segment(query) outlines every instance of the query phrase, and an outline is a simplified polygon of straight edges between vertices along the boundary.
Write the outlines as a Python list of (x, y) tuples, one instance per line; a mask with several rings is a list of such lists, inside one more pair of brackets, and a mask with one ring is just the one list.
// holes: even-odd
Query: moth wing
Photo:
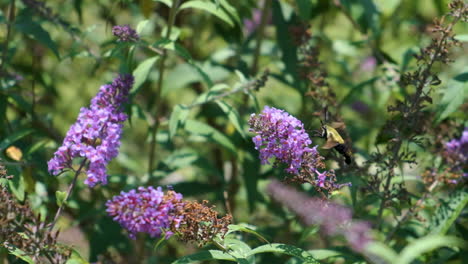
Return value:
[(342, 122), (333, 122), (329, 125), (333, 128), (336, 129), (345, 129), (346, 127), (346, 125)]
[(344, 144), (344, 140), (343, 139), (337, 131), (333, 128), (329, 126), (327, 126), (327, 137), (328, 141), (330, 141), (339, 144)]
[(322, 147), (322, 149), (329, 149), (333, 148), (339, 144), (340, 143), (330, 140), (328, 140)]

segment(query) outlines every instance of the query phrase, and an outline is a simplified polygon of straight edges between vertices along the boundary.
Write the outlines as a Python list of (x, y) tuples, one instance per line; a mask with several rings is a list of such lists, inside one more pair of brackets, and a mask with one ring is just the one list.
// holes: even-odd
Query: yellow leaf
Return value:
[(20, 161), (21, 160), (23, 155), (22, 150), (15, 146), (11, 146), (6, 149), (5, 153), (7, 157), (16, 161)]

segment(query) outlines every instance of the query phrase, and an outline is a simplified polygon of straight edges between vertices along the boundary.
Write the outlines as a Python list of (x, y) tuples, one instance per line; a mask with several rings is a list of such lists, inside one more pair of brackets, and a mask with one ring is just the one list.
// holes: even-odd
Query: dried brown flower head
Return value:
[(229, 214), (221, 218), (218, 218), (218, 213), (214, 210), (214, 206), (210, 207), (206, 206), (208, 202), (205, 200), (201, 203), (194, 201), (186, 201), (182, 212), (177, 213), (184, 216), (178, 227), (172, 227), (171, 229), (174, 233), (178, 234), (180, 239), (185, 242), (196, 242), (200, 247), (212, 241), (217, 235), (224, 236), (228, 230), (228, 226), (231, 222), (232, 218)]
[[(35, 216), (28, 204), (22, 204), (17, 201), (4, 185), (0, 185), (0, 246), (5, 248), (10, 251), (17, 250), (22, 251), (24, 255), (29, 257), (37, 263), (65, 263), (72, 252), (64, 246), (57, 244), (57, 240), (58, 232), (51, 232), (47, 226), (47, 222), (41, 221), (40, 216)], [(7, 172), (4, 167), (0, 163), (0, 178), (11, 178), (11, 176), (7, 176)]]

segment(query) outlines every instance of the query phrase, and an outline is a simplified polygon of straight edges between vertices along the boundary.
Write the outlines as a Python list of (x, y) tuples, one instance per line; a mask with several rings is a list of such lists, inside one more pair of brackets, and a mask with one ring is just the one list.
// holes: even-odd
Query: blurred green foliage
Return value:
[[(356, 162), (360, 165), (372, 160), (372, 154), (383, 148), (388, 141), (384, 126), (390, 116), (387, 107), (409, 96), (413, 88), (404, 89), (399, 84), (401, 74), (417, 68), (413, 55), (431, 42), (431, 21), (448, 13), (447, 0), (201, 0), (182, 1), (173, 25), (170, 24), (170, 3), (179, 1), (159, 0), (39, 1), (0, 0), (1, 75), (0, 79), (0, 158), (14, 178), (8, 183), (11, 191), (21, 201), (27, 201), (43, 219), (51, 219), (57, 210), (56, 191), (65, 191), (74, 176), (67, 173), (54, 178), (47, 171), (47, 162), (60, 145), (70, 125), (74, 123), (81, 107), (87, 106), (102, 84), (111, 81), (119, 72), (133, 73), (137, 81), (131, 92), (131, 100), (125, 109), (131, 119), (125, 125), (119, 156), (110, 164), (108, 185), (88, 188), (81, 177), (58, 225), (61, 229), (61, 240), (77, 249), (75, 253), (91, 263), (193, 263), (182, 256), (196, 253), (192, 260), (225, 259), (225, 253), (213, 250), (211, 255), (173, 239), (152, 251), (156, 240), (142, 237), (132, 242), (116, 222), (106, 215), (104, 202), (122, 190), (127, 191), (139, 186), (169, 186), (189, 199), (208, 200), (223, 214), (231, 210), (236, 223), (249, 223), (272, 243), (283, 243), (294, 253), (286, 252), (281, 244), (265, 244), (250, 234), (235, 235), (237, 248), (262, 246), (257, 253), (275, 252), (295, 258), (270, 253), (247, 257), (238, 263), (315, 263), (306, 259), (309, 255), (325, 263), (361, 263), (369, 260), (343, 246), (339, 239), (325, 239), (316, 231), (306, 235), (298, 220), (288, 211), (272, 203), (264, 191), (268, 177), (283, 178), (282, 169), (261, 166), (246, 124), (250, 114), (259, 112), (265, 104), (286, 110), (304, 122), (308, 130), (320, 129), (320, 117), (313, 115), (328, 106), (346, 125), (346, 136), (354, 150)], [(415, 218), (397, 232), (397, 237), (387, 246), (376, 246), (387, 260), (401, 252), (399, 263), (463, 263), (462, 256), (466, 251), (458, 247), (459, 241), (448, 237), (424, 241), (428, 246), (416, 252), (421, 254), (434, 247), (447, 246), (442, 250), (423, 255), (412, 253), (410, 247), (433, 228), (467, 240), (466, 189), (458, 191), (455, 206), (444, 210), (450, 199), (443, 188), (427, 202), (427, 210), (420, 217), (429, 219), (436, 210), (443, 223), (436, 228)], [(385, 210), (384, 219), (378, 219), (379, 193), (360, 195), (361, 190), (367, 188), (368, 174), (357, 174), (345, 166), (333, 151), (322, 151), (329, 167), (336, 169), (340, 182), (353, 182), (332, 199), (353, 208), (356, 218), (372, 221), (386, 221), (385, 227), (374, 234), (383, 241), (386, 234), (396, 225), (391, 212), (398, 216), (421, 198), (425, 189), (420, 175), (428, 168), (442, 161), (433, 148), (442, 147), (434, 144), (431, 150), (412, 144), (411, 147), (418, 155), (418, 165), (398, 164), (398, 176), (394, 180), (406, 183), (410, 196), (403, 207)], [(450, 56), (455, 62), (447, 65), (435, 65), (441, 84), (431, 91), (432, 103), (424, 111), (435, 117), (430, 125), (433, 134), (419, 136), (432, 141), (440, 126), (449, 127), (440, 134), (442, 142), (458, 136), (467, 125), (467, 48), (468, 24), (459, 22), (454, 29), (462, 47), (454, 48)], [(295, 44), (295, 28), (307, 27), (312, 44), (320, 50), (319, 59), (336, 96), (332, 105), (321, 98), (305, 96), (311, 90), (310, 81), (301, 77), (301, 57), (299, 45)], [(135, 43), (116, 42), (111, 26), (128, 24), (136, 29), (142, 40)], [(267, 68), (270, 74), (265, 86), (256, 91), (250, 88)], [(11, 145), (20, 149), (23, 157), (14, 159), (5, 152)], [(0, 251), (0, 263), (21, 263)], [(148, 171), (151, 148), (155, 147), (154, 168)], [(300, 187), (311, 195), (317, 195), (309, 186)], [(158, 82), (161, 80), (161, 60), (165, 74), (158, 89)], [(152, 143), (152, 131), (156, 131), (156, 144)], [(313, 139), (315, 145), (323, 144), (323, 139)], [(441, 208), (438, 199), (449, 199)], [(377, 169), (372, 165), (367, 172), (370, 175)]]

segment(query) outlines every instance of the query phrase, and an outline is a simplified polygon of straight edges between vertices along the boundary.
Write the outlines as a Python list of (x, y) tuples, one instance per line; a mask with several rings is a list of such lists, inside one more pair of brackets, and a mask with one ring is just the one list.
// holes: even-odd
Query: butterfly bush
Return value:
[(261, 114), (252, 114), (249, 120), (250, 130), (256, 134), (252, 139), (256, 148), (260, 153), (260, 159), (262, 164), (270, 164), (269, 159), (275, 158), (274, 165), (281, 163), (287, 164), (285, 171), (289, 174), (294, 175), (293, 180), (301, 183), (308, 182), (315, 186), (329, 190), (338, 188), (341, 186), (335, 183), (336, 179), (333, 171), (327, 171), (321, 172), (317, 169), (324, 169), (323, 157), (318, 154), (317, 146), (311, 147), (312, 141), (306, 132), (303, 123), (299, 120), (283, 110), (272, 107), (265, 106)]
[(117, 37), (119, 42), (134, 42), (139, 40), (140, 38), (136, 31), (133, 29), (128, 25), (117, 25), (112, 28), (112, 31), (113, 35)]
[(123, 192), (119, 195), (114, 197), (106, 203), (107, 209), (107, 213), (124, 228), (129, 232), (129, 236), (134, 239), (137, 233), (146, 233), (153, 237), (158, 237), (165, 232), (165, 238), (172, 236), (173, 232), (169, 230), (172, 227), (178, 227), (184, 216), (177, 213), (183, 209), (182, 194), (173, 191), (169, 191), (165, 195), (161, 187), (154, 188), (152, 187), (145, 188), (140, 186), (137, 190), (132, 190), (128, 192)]
[(287, 186), (276, 180), (272, 180), (267, 187), (267, 192), (273, 199), (282, 204), (299, 216), (303, 223), (307, 225), (318, 225), (323, 230), (325, 234), (330, 236), (343, 235), (351, 247), (358, 252), (362, 252), (371, 240), (370, 234), (371, 228), (367, 222), (359, 221), (353, 221), (351, 210), (343, 206), (320, 199), (308, 196), (295, 190), (294, 188)]
[(85, 182), (88, 186), (92, 187), (99, 183), (107, 184), (107, 171), (106, 166), (112, 159), (118, 155), (118, 149), (120, 145), (120, 138), (122, 133), (123, 123), (127, 118), (127, 115), (123, 113), (123, 105), (128, 99), (128, 95), (134, 81), (133, 75), (119, 75), (112, 83), (101, 86), (100, 90), (96, 96), (92, 99), (90, 107), (81, 109), (77, 119), (76, 123), (72, 125), (67, 133), (62, 145), (54, 154), (53, 158), (48, 163), (48, 169), (52, 174), (56, 175), (67, 169), (72, 169), (72, 162), (74, 158), (85, 158), (87, 162), (87, 178)]

